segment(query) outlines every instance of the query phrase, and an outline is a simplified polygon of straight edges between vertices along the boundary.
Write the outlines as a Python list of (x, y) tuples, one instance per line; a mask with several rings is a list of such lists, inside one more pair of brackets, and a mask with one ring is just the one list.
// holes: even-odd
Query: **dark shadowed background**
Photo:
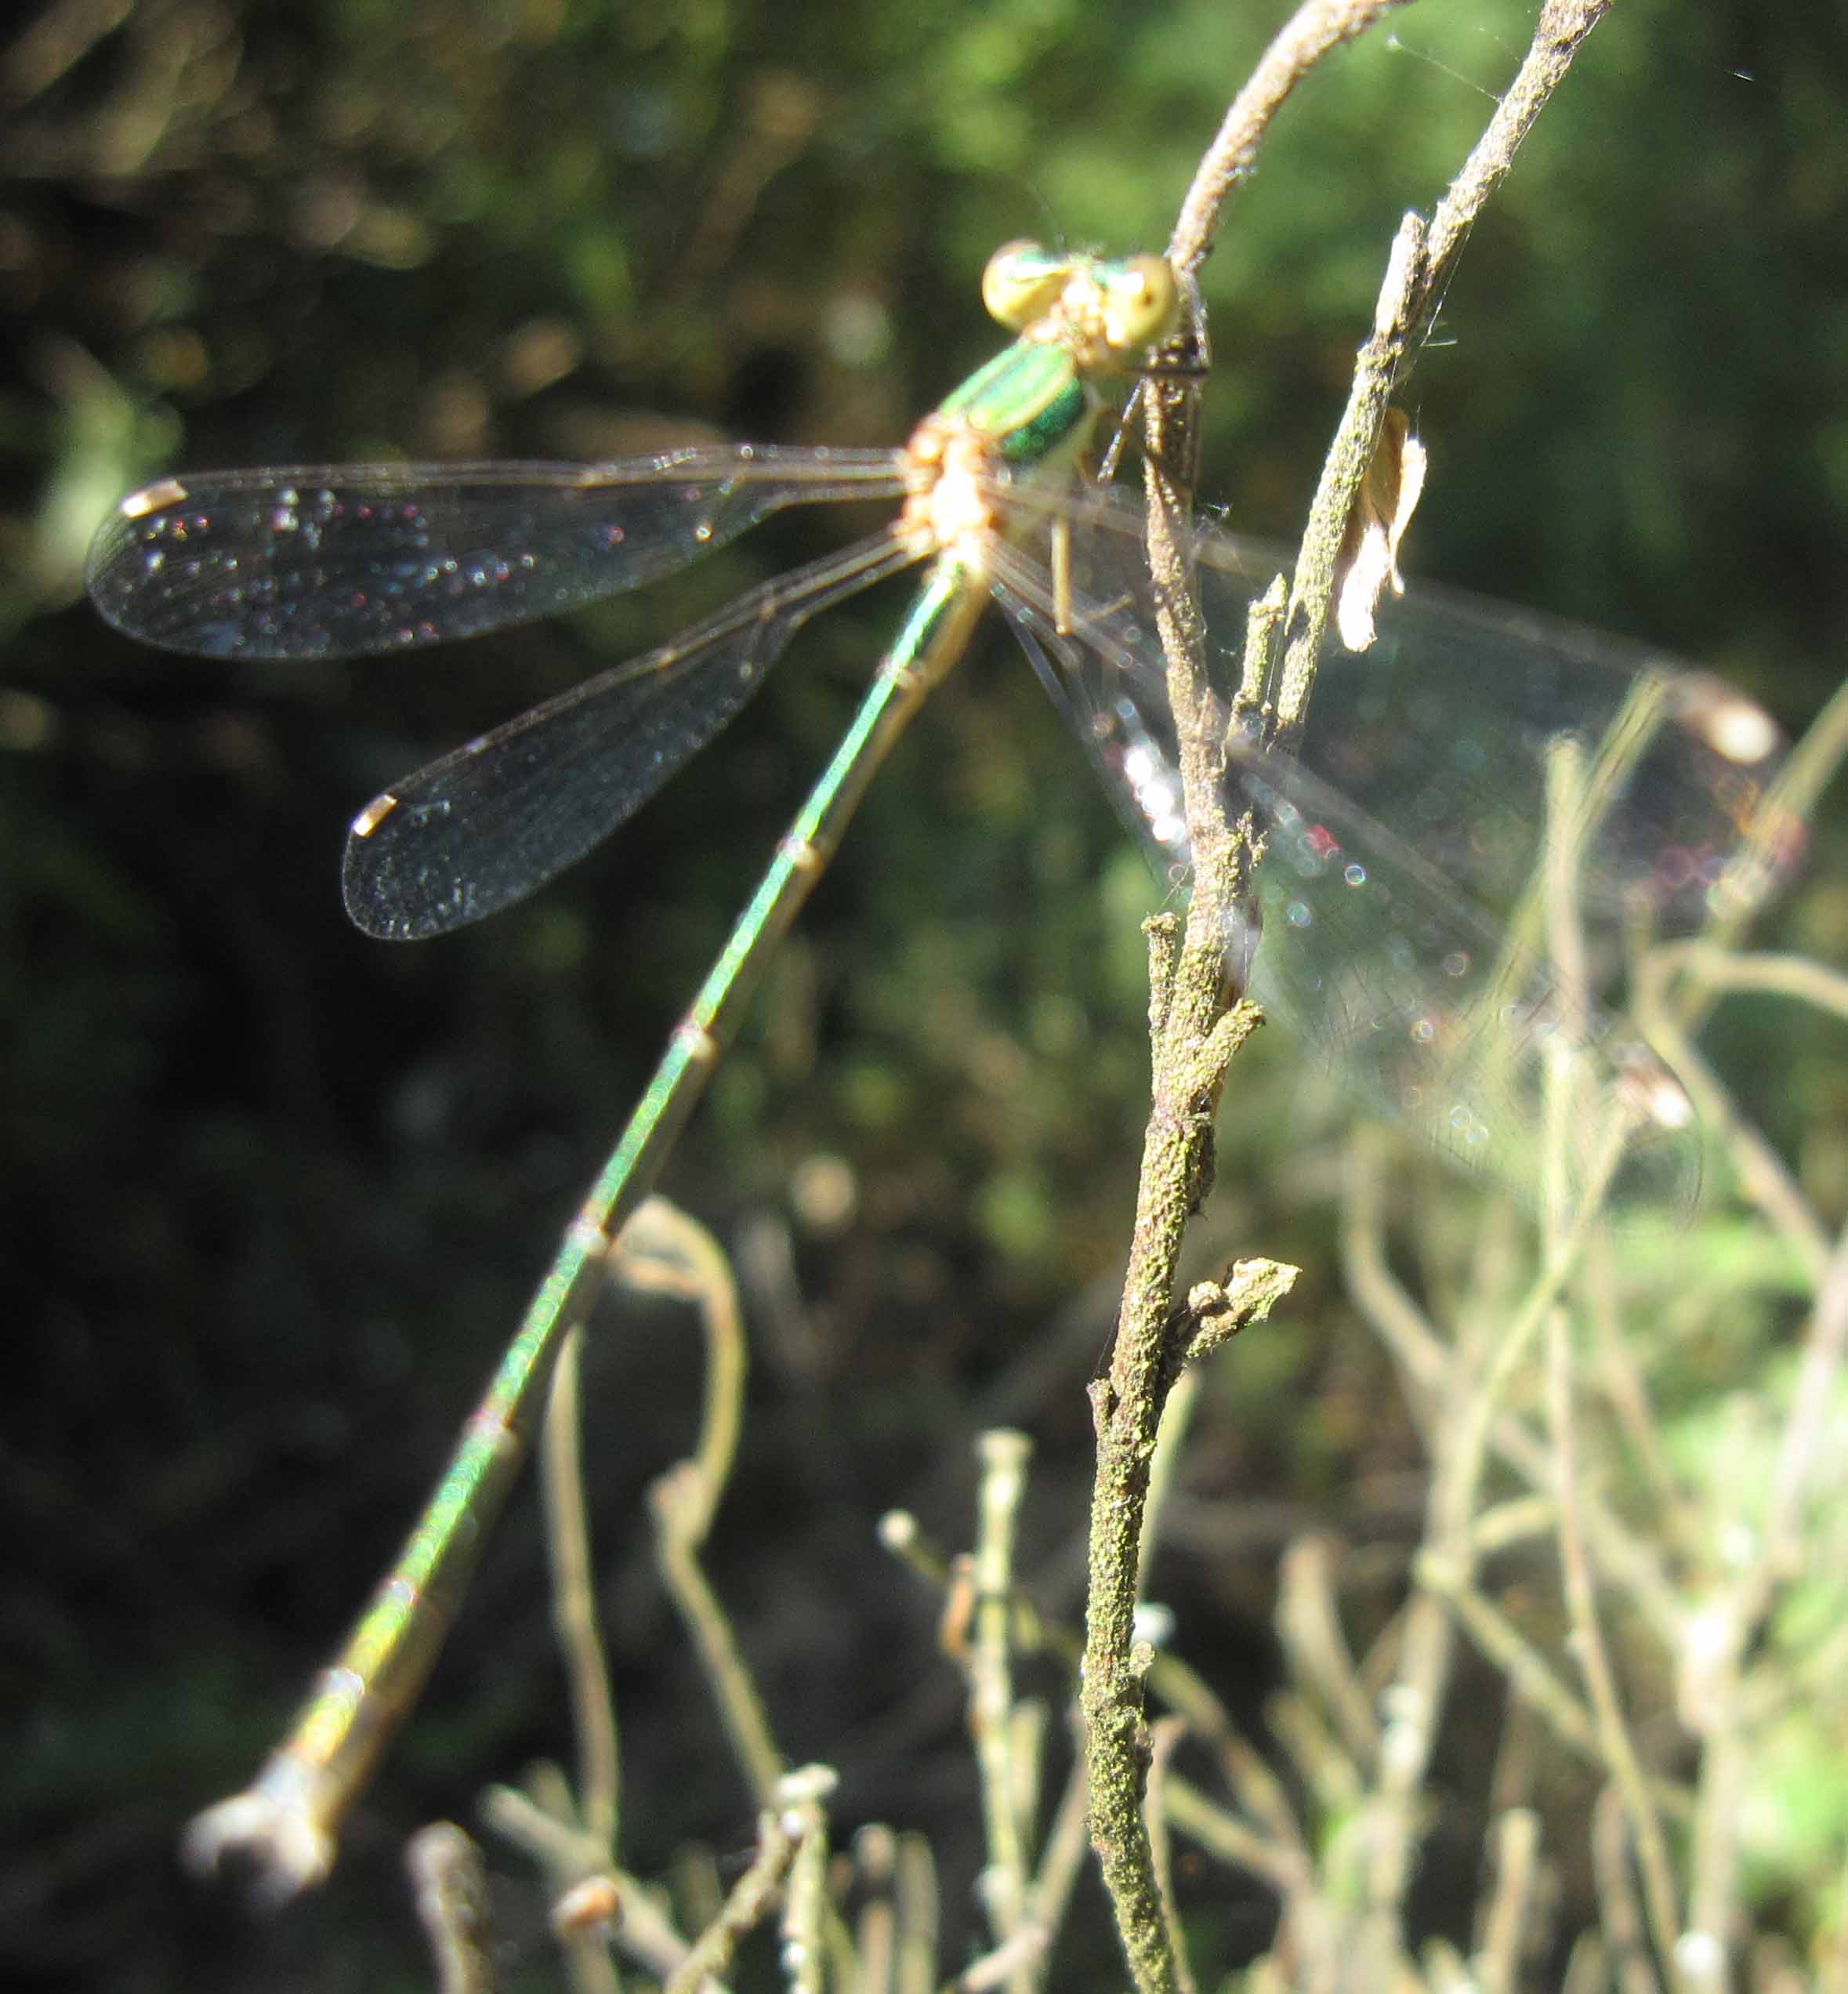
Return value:
[[(603, 457), (694, 438), (887, 444), (997, 343), (977, 289), (988, 252), (1024, 234), (1118, 250), (1160, 245), (1196, 158), (1282, 6), (1141, 0), (640, 7), (603, 0), (35, 4), (0, 45), (0, 944), (5, 1314), (0, 1496), (0, 1960), (12, 1986), (317, 1989), (428, 1985), (398, 1851), (532, 1757), (569, 1753), (530, 1488), (518, 1495), (416, 1720), (357, 1818), (332, 1883), (284, 1919), (256, 1923), (183, 1876), (176, 1835), (200, 1805), (241, 1784), (395, 1545), (664, 1036), (836, 731), (886, 634), (897, 599), (860, 598), (813, 625), (730, 732), (617, 839), (555, 887), (458, 937), (417, 948), (379, 944), (346, 923), (336, 876), (345, 825), (372, 792), (439, 749), (658, 638), (748, 583), (835, 543), (848, 530), (825, 518), (777, 521), (678, 581), (567, 622), (411, 658), (257, 671), (137, 649), (103, 628), (80, 598), (89, 533), (121, 491), (166, 469), (406, 455)], [(1125, 1249), (1147, 1067), (1141, 919), (1157, 892), (1085, 766), (1007, 643), (991, 633), (931, 705), (871, 797), (670, 1167), (664, 1184), (737, 1256), (756, 1364), (739, 1477), (712, 1562), (787, 1752), (842, 1771), (842, 1829), (881, 1818), (937, 1836), (954, 1927), (977, 1864), (960, 1688), (933, 1645), (936, 1601), (875, 1547), (874, 1525), (895, 1503), (954, 1544), (968, 1535), (971, 1440), (996, 1420), (1019, 1423), (1039, 1448), (1021, 1560), (1045, 1603), (1079, 1611), (1089, 1410)], [(1417, 572), (1659, 642), (1735, 678), (1799, 726), (1839, 676), (1848, 589), (1848, 22), (1835, 9), (1623, 0), (1477, 230), (1410, 401), (1433, 455), (1408, 564)], [(1280, 1546), (1324, 1521), (1390, 1561), (1416, 1507), (1415, 1459), (1384, 1361), (1352, 1323), (1331, 1264), (1338, 1142), (1348, 1111), (1273, 1031), (1237, 1071), (1200, 1259), (1215, 1250), (1302, 1260), (1309, 1271), (1280, 1322), (1215, 1376), (1155, 1589), (1179, 1613), (1195, 1662), (1254, 1709), (1269, 1682), (1272, 1569)], [(1202, 497), (1256, 532), (1294, 535), (1363, 335), (1392, 228), (1405, 206), (1429, 207), (1511, 75), (1531, 29), (1527, 9), (1440, 0), (1342, 56), (1288, 110), (1208, 269), (1216, 372)], [(698, 1349), (684, 1317), (658, 1305), (605, 1312), (592, 1358), (588, 1448), (626, 1749), (625, 1853), (640, 1872), (696, 1838), (729, 1859), (752, 1818), (678, 1626), (663, 1604), (642, 1521), (645, 1484), (690, 1433)], [(1848, 1205), (1848, 1084), (1839, 1036), (1729, 1012), (1719, 1056), (1826, 1209)], [(1825, 961), (1848, 948), (1847, 839), (1826, 817), (1784, 932)], [(555, 1985), (539, 1898), (507, 1854), (503, 1923), (532, 1947), (523, 1985)], [(1408, 1160), (1415, 1195), (1448, 1195), (1435, 1165)]]

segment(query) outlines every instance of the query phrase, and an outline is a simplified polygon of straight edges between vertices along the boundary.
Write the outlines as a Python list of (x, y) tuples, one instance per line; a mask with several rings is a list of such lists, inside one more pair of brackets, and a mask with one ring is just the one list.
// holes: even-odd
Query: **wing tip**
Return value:
[(128, 495), (119, 502), (117, 510), (122, 519), (134, 522), (185, 501), (191, 495), (187, 487), (178, 479), (167, 477)]

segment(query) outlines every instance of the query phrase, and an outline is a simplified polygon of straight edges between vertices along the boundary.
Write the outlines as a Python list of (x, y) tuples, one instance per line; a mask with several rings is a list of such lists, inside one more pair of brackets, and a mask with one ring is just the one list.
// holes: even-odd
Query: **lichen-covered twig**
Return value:
[[(1198, 367), (1144, 384), (1145, 457), (1149, 469), (1149, 552), (1158, 623), (1165, 654), (1194, 877), (1189, 912), (1178, 948), (1171, 923), (1152, 935), (1153, 1100), (1125, 1286), (1108, 1378), (1092, 1390), (1099, 1452), (1092, 1514), (1089, 1612), (1082, 1699), (1092, 1781), (1092, 1834), (1132, 1970), (1142, 1994), (1179, 1986), (1138, 1797), (1147, 1753), (1141, 1705), (1148, 1658), (1132, 1648), (1143, 1514), (1163, 1394), (1176, 1373), (1174, 1297), (1181, 1235), (1212, 1182), (1213, 1121), (1230, 1060), (1258, 1021), (1227, 983), (1226, 950), (1254, 863), (1251, 828), (1230, 816), (1223, 709), (1205, 680), (1205, 644), (1190, 578), (1190, 494), (1183, 482), (1193, 459)], [(1428, 228), (1412, 216), (1400, 227), (1343, 422), (1324, 467), (1282, 629), (1283, 668), (1266, 732), (1286, 745), (1306, 705), (1327, 617), (1336, 554), (1384, 425), (1390, 392), (1413, 362), (1473, 219), (1608, 0), (1547, 0), (1527, 61)], [(1307, 67), (1387, 11), (1381, 0), (1323, 1), (1297, 9), (1240, 96), (1183, 208), (1170, 250), (1187, 288), (1270, 118)], [(1243, 683), (1254, 687), (1271, 683), (1279, 620), (1274, 610), (1252, 618)], [(1376, 1878), (1391, 1901), (1408, 1869), (1402, 1861)], [(1428, 1648), (1440, 1681), (1442, 1636)]]

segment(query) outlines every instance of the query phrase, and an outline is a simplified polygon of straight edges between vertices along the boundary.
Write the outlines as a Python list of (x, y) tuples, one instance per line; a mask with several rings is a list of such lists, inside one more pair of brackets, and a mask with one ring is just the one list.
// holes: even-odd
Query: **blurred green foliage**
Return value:
[[(426, 660), (231, 674), (114, 640), (82, 607), (82, 551), (118, 491), (160, 469), (408, 455), (600, 457), (701, 433), (777, 441), (889, 441), (996, 343), (975, 295), (995, 245), (1023, 234), (1114, 248), (1158, 245), (1192, 167), (1281, 7), (931, 0), (902, 8), (611, 5), (607, 0), (35, 4), (0, 49), (0, 1026), (5, 1045), (6, 1290), (20, 1388), (8, 1396), (3, 1688), (20, 1728), (2, 1773), (13, 1984), (321, 1988), (424, 1984), (396, 1873), (404, 1829), (563, 1744), (530, 1503), (491, 1557), (479, 1598), (332, 1887), (282, 1926), (248, 1930), (185, 1891), (171, 1870), (173, 1834), (197, 1806), (245, 1778), (445, 1450), (592, 1162), (629, 1100), (889, 627), (890, 601), (859, 600), (813, 626), (779, 683), (610, 850), (535, 901), (453, 941), (401, 952), (345, 926), (335, 865), (357, 803), (426, 752), (519, 709), (821, 544), (829, 522), (781, 522), (692, 577), (568, 626), (482, 641)], [(1041, 1444), (1028, 1561), (1067, 1572), (1087, 1484), (1082, 1387), (1119, 1267), (1131, 1200), (1147, 1056), (1139, 919), (1154, 893), (1043, 700), (991, 640), (882, 777), (669, 1174), (745, 1259), (763, 1371), (719, 1575), (798, 1756), (861, 1739), (843, 1813), (922, 1822), (957, 1884), (974, 1864), (953, 1687), (931, 1658), (929, 1604), (871, 1547), (872, 1519), (899, 1501), (959, 1540), (967, 1437), (997, 1416), (1032, 1426)], [(1411, 404), (1434, 452), (1410, 564), (1429, 575), (1645, 636), (1730, 673), (1795, 724), (1839, 675), (1848, 513), (1848, 26), (1834, 9), (1626, 0), (1591, 44), (1471, 243)], [(1208, 270), (1216, 370), (1202, 496), (1255, 531), (1290, 534), (1307, 498), (1399, 212), (1429, 207), (1513, 73), (1527, 9), (1434, 0), (1344, 53), (1288, 107)], [(1342, 1111), (1273, 1031), (1225, 1114), (1219, 1187), (1202, 1251), (1303, 1258), (1310, 1273), (1205, 1427), (1190, 1492), (1201, 1504), (1263, 1495), (1281, 1519), (1205, 1575), (1172, 1575), (1194, 1635), (1263, 1682), (1263, 1620), (1276, 1542), (1323, 1514), (1390, 1535), (1357, 1492), (1411, 1458), (1382, 1359), (1354, 1336), (1326, 1249)], [(593, 1365), (592, 1462), (640, 1865), (749, 1831), (744, 1797), (650, 1583), (637, 1492), (681, 1447), (692, 1417), (689, 1333), (662, 1311), (611, 1335)], [(1839, 1044), (1808, 1026), (1723, 1020), (1734, 1079), (1836, 1210), (1848, 1202), (1848, 1111)], [(1838, 961), (1848, 937), (1842, 837), (1819, 828), (1814, 892), (1792, 918), (1806, 946)], [(817, 1159), (846, 1160), (851, 1209), (817, 1216), (791, 1195)]]

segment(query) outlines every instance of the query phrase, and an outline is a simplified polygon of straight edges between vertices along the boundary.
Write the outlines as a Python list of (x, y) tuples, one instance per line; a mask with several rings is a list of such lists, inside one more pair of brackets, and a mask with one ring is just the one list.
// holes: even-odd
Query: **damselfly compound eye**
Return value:
[(1073, 273), (1073, 260), (1023, 239), (1005, 245), (991, 256), (984, 270), (982, 282), (982, 302), (992, 318), (1009, 331), (1020, 332), (1050, 310)]

